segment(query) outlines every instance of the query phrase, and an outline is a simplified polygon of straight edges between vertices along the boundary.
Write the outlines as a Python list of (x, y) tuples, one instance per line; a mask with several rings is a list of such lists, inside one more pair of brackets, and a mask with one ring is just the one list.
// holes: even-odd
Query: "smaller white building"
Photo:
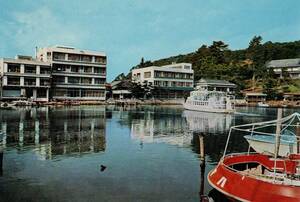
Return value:
[(34, 101), (49, 101), (49, 91), (51, 84), (50, 82), (51, 78), (51, 68), (50, 63), (38, 61), (30, 56), (18, 56), (14, 59), (10, 58), (4, 58), (0, 59), (1, 85), (1, 99), (13, 100), (14, 99), (26, 99), (30, 98)]
[(147, 84), (161, 89), (160, 94), (156, 97), (174, 99), (178, 98), (183, 98), (185, 94), (193, 90), (194, 82), (194, 72), (192, 68), (192, 64), (188, 63), (177, 63), (163, 66), (153, 66), (135, 69), (132, 70), (132, 81), (135, 82), (141, 83), (142, 85)]
[(267, 68), (272, 69), (277, 76), (281, 78), (283, 77), (283, 72), (285, 71), (291, 78), (296, 79), (300, 79), (300, 58), (297, 58), (293, 59), (288, 59), (276, 60), (272, 60), (266, 64)]

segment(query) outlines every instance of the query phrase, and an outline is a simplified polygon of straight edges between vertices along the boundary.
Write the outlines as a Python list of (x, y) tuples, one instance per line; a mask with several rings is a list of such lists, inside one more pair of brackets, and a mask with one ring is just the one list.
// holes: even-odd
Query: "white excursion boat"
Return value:
[(200, 111), (208, 112), (221, 113), (233, 113), (234, 111), (234, 106), (233, 102), (232, 97), (227, 94), (226, 92), (218, 91), (211, 91), (199, 89), (198, 90), (192, 91), (187, 99), (183, 105), (185, 109), (189, 110)]

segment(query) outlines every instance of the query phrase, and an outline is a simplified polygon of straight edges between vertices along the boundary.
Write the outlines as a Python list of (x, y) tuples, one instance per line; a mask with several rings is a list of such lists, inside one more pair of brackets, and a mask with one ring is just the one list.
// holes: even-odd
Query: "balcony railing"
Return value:
[(24, 85), (27, 86), (36, 86), (36, 82), (27, 81), (27, 83), (25, 80)]
[(8, 80), (7, 84), (10, 85), (20, 85), (20, 81), (10, 81)]

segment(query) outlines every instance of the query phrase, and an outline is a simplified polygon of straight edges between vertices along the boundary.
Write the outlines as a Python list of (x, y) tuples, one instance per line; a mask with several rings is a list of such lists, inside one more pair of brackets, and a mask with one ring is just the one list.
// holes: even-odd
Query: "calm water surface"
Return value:
[[(276, 109), (257, 108), (238, 108), (236, 114), (230, 115), (186, 111), (179, 107), (155, 107), (149, 106), (133, 108), (122, 108), (111, 106), (84, 106), (79, 107), (47, 108), (19, 108), (15, 110), (0, 110), (0, 126), (4, 134), (0, 135), (1, 147), (3, 151), (3, 162), (0, 179), (0, 201), (164, 201), (199, 201), (199, 193), (201, 186), (204, 186), (204, 194), (215, 196), (214, 192), (208, 184), (206, 178), (207, 173), (214, 167), (223, 153), (225, 143), (230, 126), (240, 124), (275, 119), (277, 111)], [(204, 134), (205, 154), (206, 165), (204, 173), (204, 180), (201, 179), (199, 152), (199, 134)], [(241, 135), (234, 135), (229, 148), (231, 152), (239, 151), (247, 148), (247, 144)], [(297, 110), (285, 109), (284, 115), (290, 114)]]

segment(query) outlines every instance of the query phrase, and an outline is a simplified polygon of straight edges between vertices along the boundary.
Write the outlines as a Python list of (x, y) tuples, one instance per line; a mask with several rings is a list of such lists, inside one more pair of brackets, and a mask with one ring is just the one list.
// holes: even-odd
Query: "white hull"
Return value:
[(234, 111), (234, 109), (228, 109), (214, 108), (210, 106), (193, 105), (192, 105), (185, 103), (183, 105), (185, 109), (189, 110), (198, 111), (206, 112), (219, 113), (233, 113)]
[[(275, 149), (274, 143), (255, 140), (246, 139), (249, 144), (256, 152), (261, 153), (267, 154), (274, 155), (274, 147)], [(292, 153), (294, 154), (298, 152), (297, 151), (296, 144), (280, 144), (279, 151), (279, 156), (286, 156)]]

